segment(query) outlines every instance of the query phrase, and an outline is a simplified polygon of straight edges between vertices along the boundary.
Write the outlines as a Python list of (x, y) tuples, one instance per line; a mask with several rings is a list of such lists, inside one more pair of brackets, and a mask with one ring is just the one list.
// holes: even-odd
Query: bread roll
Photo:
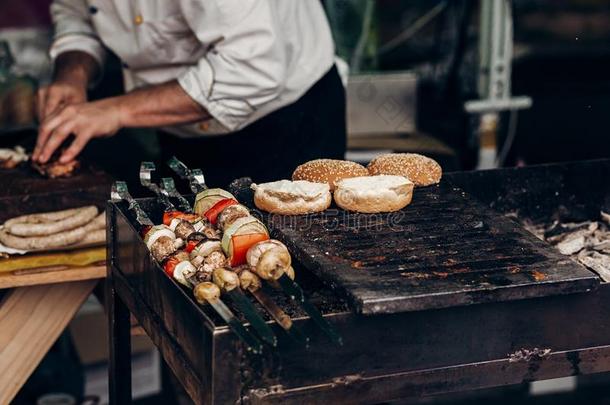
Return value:
[(411, 181), (418, 187), (431, 185), (439, 183), (442, 176), (442, 169), (438, 163), (432, 159), (422, 155), (411, 153), (393, 153), (381, 155), (372, 160), (367, 167), (371, 175), (395, 175), (407, 177)]
[(368, 172), (365, 167), (355, 162), (341, 160), (325, 159), (317, 159), (305, 163), (297, 167), (292, 176), (292, 180), (305, 180), (318, 183), (327, 183), (332, 191), (335, 189), (335, 182), (344, 178), (363, 176), (367, 176)]
[(252, 188), (255, 192), (254, 197), (254, 201), (257, 208), (272, 213), (287, 215), (298, 215), (323, 211), (329, 207), (332, 200), (328, 184), (322, 183), (316, 183), (302, 180), (298, 181), (280, 180), (281, 181), (259, 184), (252, 184)]
[(371, 213), (390, 212), (399, 210), (411, 203), (414, 184), (405, 177), (401, 176), (387, 175), (379, 175), (377, 176), (369, 176), (344, 179), (337, 182), (337, 187), (334, 193), (334, 198), (337, 205), (346, 210), (364, 213)]

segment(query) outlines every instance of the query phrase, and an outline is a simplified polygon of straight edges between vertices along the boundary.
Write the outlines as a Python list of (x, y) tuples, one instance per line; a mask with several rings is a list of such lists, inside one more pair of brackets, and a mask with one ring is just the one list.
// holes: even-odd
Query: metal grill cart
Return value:
[[(168, 277), (152, 259), (123, 203), (109, 203), (110, 239), (108, 261), (110, 268), (111, 398), (115, 404), (130, 401), (129, 312), (134, 313), (192, 399), (203, 404), (249, 403), (253, 404), (374, 403), (395, 399), (507, 385), (558, 377), (610, 371), (610, 291), (595, 273), (557, 252), (555, 248), (531, 235), (505, 213), (516, 212), (519, 218), (547, 221), (559, 210), (596, 218), (610, 193), (610, 160), (507, 170), (448, 174), (439, 186), (415, 190), (413, 203), (398, 214), (372, 217), (338, 211), (310, 217), (266, 217), (272, 235), (286, 243), (298, 265), (297, 278), (312, 301), (343, 337), (344, 346), (333, 345), (299, 309), (274, 296), (312, 339), (308, 350), (296, 346), (269, 320), (279, 339), (278, 347), (257, 355), (248, 354), (235, 336), (209, 308), (199, 306), (189, 294)], [(144, 199), (140, 202), (147, 211), (161, 213), (154, 199)]]

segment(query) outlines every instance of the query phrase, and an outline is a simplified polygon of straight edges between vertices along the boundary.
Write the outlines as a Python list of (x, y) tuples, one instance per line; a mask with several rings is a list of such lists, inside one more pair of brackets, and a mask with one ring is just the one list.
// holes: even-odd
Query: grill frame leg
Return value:
[(108, 281), (108, 298), (109, 346), (110, 363), (109, 370), (109, 403), (113, 405), (131, 404), (132, 400), (131, 348), (130, 321), (130, 312), (116, 290), (112, 279)]

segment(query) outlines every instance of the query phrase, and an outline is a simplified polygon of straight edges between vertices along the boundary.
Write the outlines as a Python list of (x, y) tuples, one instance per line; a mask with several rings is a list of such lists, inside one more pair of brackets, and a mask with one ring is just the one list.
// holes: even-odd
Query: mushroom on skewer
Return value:
[(260, 242), (250, 248), (247, 255), (248, 263), (261, 278), (268, 280), (276, 280), (280, 286), (291, 299), (299, 304), (327, 335), (332, 341), (339, 345), (343, 344), (341, 336), (335, 330), (324, 318), (316, 308), (306, 297), (301, 287), (288, 276), (287, 270), (291, 268), (291, 262), (289, 253), (285, 245), (276, 240), (269, 240)]
[(227, 265), (227, 260), (222, 250), (221, 244), (219, 241), (205, 240), (196, 245), (190, 253), (190, 257), (191, 261), (197, 268), (206, 273), (212, 273), (213, 270), (219, 267), (223, 267)]
[(220, 299), (221, 292), (219, 287), (210, 281), (197, 284), (193, 289), (193, 293), (198, 303), (202, 305), (208, 304), (212, 306), (215, 310), (229, 326), (246, 344), (249, 349), (256, 353), (260, 353), (262, 350), (262, 343), (243, 326), (227, 306)]
[(277, 344), (277, 338), (270, 327), (258, 313), (256, 309), (252, 304), (245, 296), (240, 288), (239, 276), (228, 268), (220, 267), (213, 271), (213, 282), (220, 288), (221, 292), (230, 296), (233, 301), (258, 333), (262, 339), (264, 341), (275, 347)]

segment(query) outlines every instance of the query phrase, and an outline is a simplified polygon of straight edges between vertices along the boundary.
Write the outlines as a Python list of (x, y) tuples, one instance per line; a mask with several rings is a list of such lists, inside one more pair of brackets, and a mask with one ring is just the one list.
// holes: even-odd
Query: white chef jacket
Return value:
[(210, 124), (187, 125), (170, 129), (180, 135), (202, 135), (236, 131), (277, 109), (296, 101), (333, 66), (334, 46), (326, 16), (319, 0), (54, 0), (50, 8), (55, 27), (55, 37), (49, 53), (53, 59), (63, 52), (79, 50), (90, 54), (102, 67), (106, 47), (119, 56), (123, 62), (126, 90), (165, 82), (176, 79), (185, 92), (208, 111), (214, 119)]

